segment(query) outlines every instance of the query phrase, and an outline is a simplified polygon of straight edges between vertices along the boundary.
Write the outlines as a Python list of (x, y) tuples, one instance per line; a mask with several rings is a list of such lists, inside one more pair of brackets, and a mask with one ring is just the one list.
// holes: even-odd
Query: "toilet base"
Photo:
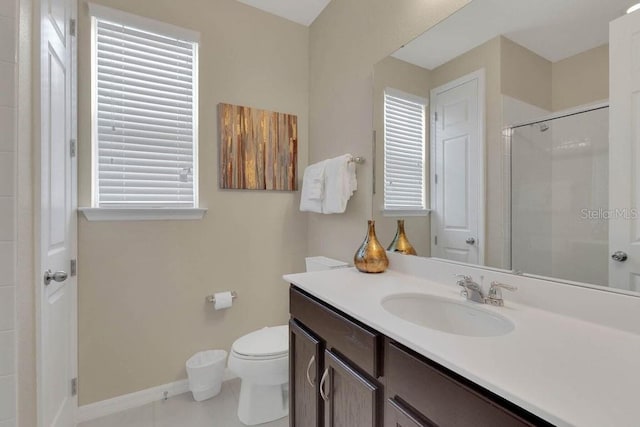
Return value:
[(255, 425), (270, 422), (284, 417), (289, 414), (289, 408), (288, 383), (277, 385), (264, 385), (252, 384), (245, 380), (242, 380), (239, 399), (238, 414), (240, 421), (246, 425)]

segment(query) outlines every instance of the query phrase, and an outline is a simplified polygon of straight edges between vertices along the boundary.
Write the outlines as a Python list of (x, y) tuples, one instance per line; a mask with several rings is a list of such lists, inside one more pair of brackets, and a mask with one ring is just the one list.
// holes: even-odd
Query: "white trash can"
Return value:
[(224, 350), (209, 350), (197, 353), (187, 360), (186, 365), (187, 375), (188, 373), (189, 388), (193, 395), (193, 398), (197, 401), (202, 401), (214, 397), (220, 392), (227, 358), (227, 352)]

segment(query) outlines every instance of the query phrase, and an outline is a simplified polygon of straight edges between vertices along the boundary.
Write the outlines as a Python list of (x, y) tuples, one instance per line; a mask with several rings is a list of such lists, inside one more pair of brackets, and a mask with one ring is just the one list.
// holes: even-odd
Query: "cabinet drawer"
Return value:
[(389, 342), (386, 347), (386, 362), (385, 371), (387, 379), (388, 397), (398, 397), (416, 410), (435, 425), (448, 426), (500, 427), (550, 425), (541, 420), (536, 421), (536, 417), (521, 410), (523, 414), (513, 412), (502, 404), (496, 395), (489, 398), (490, 392), (486, 391), (486, 396), (453, 377), (432, 362), (427, 362)]
[(378, 333), (357, 323), (353, 320), (331, 309), (292, 286), (290, 290), (290, 312), (292, 316), (323, 339), (326, 343), (326, 347), (334, 350), (349, 360), (363, 371), (375, 378), (381, 377), (381, 370), (382, 336)]
[(385, 427), (438, 427), (433, 424), (423, 419), (415, 414), (409, 409), (404, 406), (398, 399), (394, 398), (395, 399), (388, 399), (385, 408)]

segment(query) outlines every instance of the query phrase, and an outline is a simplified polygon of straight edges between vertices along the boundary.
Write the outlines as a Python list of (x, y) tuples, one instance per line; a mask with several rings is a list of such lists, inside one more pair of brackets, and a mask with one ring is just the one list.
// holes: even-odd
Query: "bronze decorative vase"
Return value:
[(388, 268), (389, 262), (384, 248), (377, 239), (375, 232), (375, 222), (372, 220), (368, 220), (368, 232), (362, 244), (355, 254), (354, 259), (355, 266), (360, 272), (369, 273), (382, 273)]
[(397, 220), (397, 231), (395, 236), (393, 240), (389, 246), (387, 250), (391, 252), (398, 252), (407, 255), (417, 255), (417, 254), (414, 248), (411, 244), (406, 236), (404, 226), (404, 220)]

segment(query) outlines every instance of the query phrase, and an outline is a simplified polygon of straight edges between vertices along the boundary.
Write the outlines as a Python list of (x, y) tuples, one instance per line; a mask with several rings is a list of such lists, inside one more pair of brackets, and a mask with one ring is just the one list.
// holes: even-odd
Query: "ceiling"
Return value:
[(638, 1), (630, 0), (474, 0), (461, 10), (412, 41), (394, 53), (392, 57), (429, 69), (433, 69), (499, 35), (503, 35), (552, 62), (556, 62), (608, 42), (608, 22), (623, 15), (628, 7)]
[(289, 20), (307, 26), (309, 26), (324, 9), (331, 0), (237, 0), (243, 3)]

